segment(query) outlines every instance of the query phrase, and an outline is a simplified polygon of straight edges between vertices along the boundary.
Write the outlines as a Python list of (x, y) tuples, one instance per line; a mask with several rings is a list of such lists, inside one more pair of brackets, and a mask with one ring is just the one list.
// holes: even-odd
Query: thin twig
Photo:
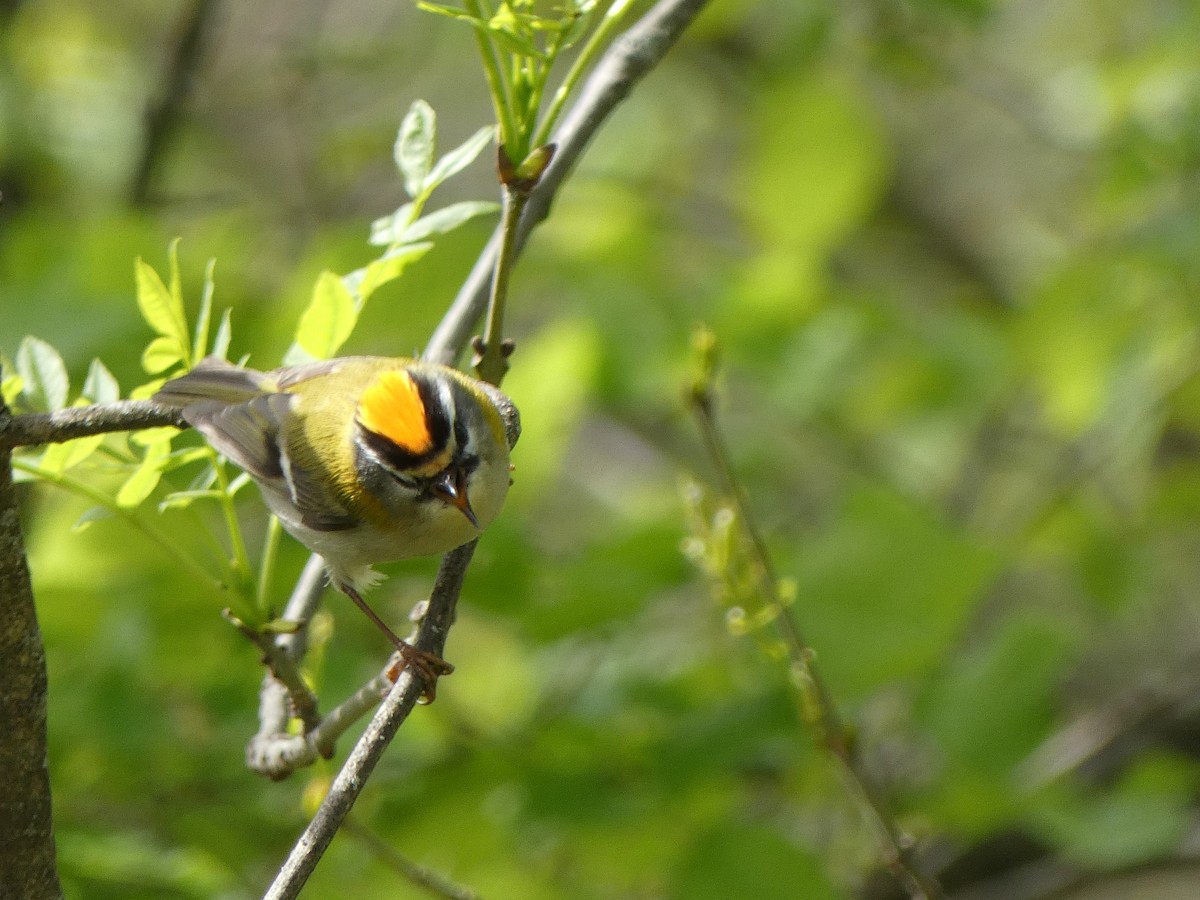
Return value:
[(912, 857), (911, 841), (897, 825), (883, 792), (864, 765), (861, 755), (815, 662), (815, 654), (804, 638), (790, 607), (781, 594), (772, 558), (751, 511), (716, 418), (711, 368), (707, 369), (689, 394), (690, 405), (708, 455), (716, 471), (721, 490), (730, 504), (747, 541), (761, 596), (771, 611), (785, 645), (795, 681), (800, 690), (802, 716), (817, 733), (818, 743), (840, 763), (849, 783), (859, 798), (880, 840), (889, 870), (912, 897), (935, 900), (944, 896), (937, 879), (920, 868)]
[(353, 817), (348, 817), (343, 824), (342, 829), (361, 843), (382, 863), (400, 874), (411, 883), (432, 896), (452, 900), (479, 900), (479, 896), (475, 891), (452, 882), (441, 874), (406, 857)]
[[(269, 665), (260, 691), (259, 712), (259, 729), (247, 746), (246, 757), (248, 768), (276, 780), (285, 778), (301, 766), (311, 764), (326, 745), (308, 740), (308, 735), (292, 735), (287, 730), (288, 722), (298, 710), (297, 698), (290, 675), (275, 671)], [(285, 673), (294, 671), (299, 679), (299, 663), (307, 649), (308, 624), (318, 607), (326, 586), (325, 565), (320, 556), (313, 554), (309, 559), (282, 614), (284, 620), (298, 623), (295, 631), (271, 636), (270, 641), (276, 654), (283, 659), (276, 663)], [(310, 725), (306, 722), (306, 729), (320, 727), (319, 719)]]
[[(516, 258), (516, 239), (522, 211), (528, 199), (528, 191), (506, 184), (503, 191), (503, 213), (500, 225), (501, 242), (496, 256), (484, 333), (479, 348), (479, 357), (475, 367), (477, 377), (498, 387), (508, 369), (507, 353), (503, 341), (503, 325), (509, 277)], [(505, 153), (502, 146), (499, 153)]]

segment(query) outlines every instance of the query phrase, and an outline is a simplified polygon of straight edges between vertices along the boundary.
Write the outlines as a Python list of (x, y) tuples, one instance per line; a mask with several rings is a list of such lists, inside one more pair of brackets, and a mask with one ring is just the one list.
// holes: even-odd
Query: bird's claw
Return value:
[(419, 704), (431, 704), (436, 698), (436, 685), (439, 677), (451, 674), (454, 670), (454, 666), (436, 654), (425, 651), (403, 641), (401, 646), (397, 646), (397, 656), (384, 675), (394, 684), (404, 669), (409, 667), (420, 680), (423, 686)]

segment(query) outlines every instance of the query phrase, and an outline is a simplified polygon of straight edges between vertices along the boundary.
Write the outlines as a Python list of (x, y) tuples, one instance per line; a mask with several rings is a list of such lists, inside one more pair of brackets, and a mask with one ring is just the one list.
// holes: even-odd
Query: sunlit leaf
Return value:
[(165, 371), (175, 365), (184, 361), (184, 357), (179, 344), (173, 337), (160, 336), (155, 338), (147, 345), (142, 354), (141, 361), (144, 370), (149, 374), (154, 375)]
[(472, 163), (485, 148), (494, 141), (496, 130), (494, 126), (485, 126), (477, 131), (462, 143), (439, 158), (429, 174), (426, 188), (431, 190), (462, 170)]
[(363, 302), (382, 285), (400, 276), (408, 265), (425, 255), (432, 247), (431, 242), (398, 246), (382, 257), (348, 276), (346, 280)]
[(194, 329), (192, 353), (192, 360), (197, 361), (203, 358), (207, 352), (207, 344), (212, 312), (213, 298), (215, 287), (213, 278), (215, 267), (215, 260), (210, 259), (206, 268), (202, 293), (200, 309)]
[(450, 231), (473, 218), (498, 212), (500, 208), (497, 203), (484, 201), (464, 201), (443, 208), (422, 217), (407, 227), (400, 236), (399, 240), (408, 243), (414, 243), (436, 234), (442, 234)]
[(172, 288), (167, 287), (154, 269), (140, 258), (135, 261), (135, 276), (138, 306), (144, 319), (157, 334), (174, 341), (181, 359), (186, 357), (188, 350), (187, 326), (178, 284), (178, 262), (174, 244), (172, 244), (171, 258)]
[(357, 320), (354, 298), (339, 276), (329, 270), (322, 272), (314, 288), (312, 299), (301, 317), (294, 342), (315, 359), (327, 359), (333, 357), (352, 332)]
[(209, 354), (226, 360), (231, 339), (231, 310), (227, 307), (222, 314)]
[(469, 14), (461, 9), (441, 4), (432, 3), (419, 0), (417, 6), (420, 10), (453, 19), (465, 22), (481, 29), (486, 28), (486, 22)]
[(58, 411), (66, 406), (69, 390), (69, 380), (65, 364), (57, 350), (51, 344), (31, 336), (26, 336), (18, 347), (15, 363), (22, 382), (22, 393), (30, 407), (36, 410)]
[(378, 246), (385, 246), (400, 242), (400, 235), (411, 222), (414, 208), (414, 204), (410, 202), (403, 205), (392, 214), (377, 219), (372, 223), (369, 243)]
[(117, 505), (123, 508), (132, 508), (141, 504), (154, 490), (161, 479), (163, 468), (168, 456), (170, 446), (169, 441), (159, 441), (148, 446), (141, 464), (119, 489), (115, 498)]
[(120, 399), (120, 388), (117, 380), (100, 359), (96, 358), (91, 363), (82, 391), (83, 396), (92, 402), (100, 404), (114, 402)]
[(181, 432), (173, 426), (159, 426), (137, 430), (130, 435), (130, 441), (136, 445), (148, 448), (161, 443), (169, 444), (172, 439)]
[(535, 58), (545, 58), (544, 54), (531, 39), (529, 24), (531, 17), (518, 16), (506, 2), (497, 11), (486, 24), (487, 33), (506, 49), (515, 54)]
[(0, 396), (2, 396), (5, 404), (10, 405), (14, 403), (23, 390), (24, 382), (20, 375), (13, 373), (5, 376), (2, 382), (0, 382)]
[(56, 475), (60, 474), (85, 461), (103, 442), (105, 435), (100, 434), (83, 437), (51, 445), (44, 451), (40, 463), (42, 468)]
[(136, 387), (131, 390), (129, 395), (131, 399), (137, 400), (148, 399), (160, 389), (167, 379), (161, 378), (157, 378)]
[(403, 177), (406, 192), (415, 199), (422, 193), (433, 163), (436, 141), (436, 116), (429, 104), (422, 100), (416, 100), (402, 121), (394, 149), (394, 159)]

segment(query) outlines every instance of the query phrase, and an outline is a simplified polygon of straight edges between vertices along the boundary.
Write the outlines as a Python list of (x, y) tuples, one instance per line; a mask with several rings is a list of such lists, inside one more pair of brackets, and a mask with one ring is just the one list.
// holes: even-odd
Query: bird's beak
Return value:
[(466, 473), (460, 467), (453, 467), (448, 469), (433, 482), (432, 489), (433, 494), (448, 504), (458, 509), (470, 522), (477, 530), (481, 527), (473, 510), (470, 505)]

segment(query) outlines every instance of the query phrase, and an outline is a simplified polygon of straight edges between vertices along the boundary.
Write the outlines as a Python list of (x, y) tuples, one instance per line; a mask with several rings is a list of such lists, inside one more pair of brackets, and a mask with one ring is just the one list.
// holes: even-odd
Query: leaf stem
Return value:
[(277, 516), (271, 515), (268, 520), (259, 570), (259, 577), (257, 585), (257, 608), (264, 615), (269, 617), (273, 615), (269, 597), (272, 585), (272, 578), (282, 532), (281, 524)]
[(556, 91), (530, 143), (531, 147), (535, 148), (547, 143), (565, 104), (585, 74), (590, 71), (596, 58), (604, 49), (632, 4), (629, 0), (616, 0), (606, 11), (599, 25), (590, 36)]
[(234, 493), (230, 488), (230, 482), (226, 473), (224, 463), (215, 450), (209, 449), (210, 458), (221, 494), (219, 502), (230, 540), (232, 554), (231, 567), (234, 577), (236, 591), (245, 601), (253, 602), (252, 586), (254, 582), (249, 561), (249, 557), (235, 507)]
[(50, 471), (19, 457), (13, 457), (12, 467), (83, 497), (121, 518), (154, 543), (202, 582), (207, 584), (220, 595), (228, 589), (221, 579), (215, 577), (202, 565), (182, 551), (161, 533), (147, 525), (135, 510), (117, 506), (109, 495), (98, 489), (65, 473)]
[[(504, 76), (493, 42), (483, 27), (475, 27), (474, 31), (486, 80), (500, 131), (500, 141), (502, 145), (514, 141), (516, 137), (516, 130), (513, 118), (511, 91), (508, 80)], [(491, 18), (491, 13), (485, 10), (480, 0), (465, 0), (465, 7), (472, 16), (484, 22)]]
[(499, 386), (508, 369), (507, 352), (502, 336), (510, 274), (515, 261), (518, 223), (529, 196), (529, 189), (523, 185), (505, 184), (503, 188), (503, 202), (500, 246), (496, 259), (482, 343), (475, 366), (476, 373), (481, 380)]

